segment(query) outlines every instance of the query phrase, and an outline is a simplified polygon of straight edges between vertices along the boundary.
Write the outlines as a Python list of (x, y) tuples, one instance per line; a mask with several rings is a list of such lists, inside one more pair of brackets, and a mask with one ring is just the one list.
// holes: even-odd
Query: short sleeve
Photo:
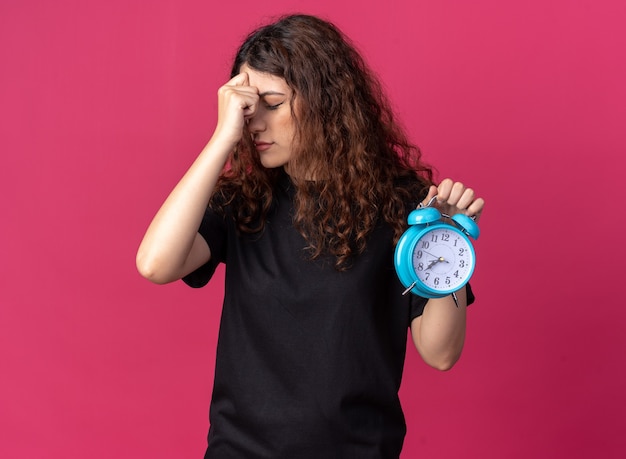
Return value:
[[(419, 296), (415, 295), (411, 295), (410, 311), (410, 319), (411, 321), (417, 317), (422, 315), (426, 304), (429, 299)], [(471, 305), (475, 300), (475, 296), (474, 296), (470, 283), (466, 284), (467, 298), (467, 306)]]
[(219, 263), (225, 261), (225, 257), (227, 238), (227, 231), (223, 215), (219, 215), (209, 207), (205, 213), (198, 232), (205, 240), (211, 251), (211, 259), (205, 264), (181, 279), (188, 285), (193, 288), (197, 288), (204, 287), (212, 277)]
[(426, 304), (429, 298), (426, 298), (412, 294), (410, 296), (410, 319), (411, 321), (417, 317), (422, 315)]

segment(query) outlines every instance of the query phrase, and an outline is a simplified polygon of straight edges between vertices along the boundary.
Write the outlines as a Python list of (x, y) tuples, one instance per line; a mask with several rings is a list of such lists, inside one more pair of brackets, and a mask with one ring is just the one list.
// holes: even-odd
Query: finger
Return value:
[(249, 98), (244, 101), (241, 108), (243, 109), (244, 118), (247, 120), (254, 116), (257, 110), (258, 106), (258, 97), (256, 98)]
[(227, 85), (238, 86), (248, 86), (249, 84), (249, 78), (247, 73), (246, 72), (242, 72), (237, 75), (230, 80), (228, 81)]
[(225, 85), (220, 88), (217, 95), (225, 100), (258, 100), (259, 97), (257, 88), (248, 86), (243, 86)]
[(446, 178), (441, 182), (437, 188), (437, 198), (438, 202), (443, 203), (447, 202), (450, 196), (454, 182), (450, 179)]
[(476, 198), (467, 209), (467, 215), (472, 216), (476, 216), (478, 221), (478, 218), (482, 213), (484, 207), (485, 201), (481, 198)]
[(463, 192), (456, 205), (458, 209), (465, 209), (469, 207), (473, 202), (475, 198), (475, 194), (472, 188), (466, 188)]
[(460, 182), (454, 182), (449, 192), (449, 196), (447, 198), (446, 203), (451, 206), (457, 206), (465, 190), (465, 186)]
[(422, 201), (422, 205), (426, 206), (434, 196), (438, 194), (438, 189), (435, 185), (431, 185), (429, 189), (428, 193), (424, 200)]

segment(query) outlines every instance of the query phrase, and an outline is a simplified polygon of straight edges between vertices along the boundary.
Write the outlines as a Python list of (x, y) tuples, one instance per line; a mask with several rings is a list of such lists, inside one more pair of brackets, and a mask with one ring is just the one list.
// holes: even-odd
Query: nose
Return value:
[(266, 123), (264, 119), (263, 108), (259, 107), (256, 113), (252, 117), (248, 118), (248, 128), (251, 133), (255, 134), (264, 131), (266, 128)]

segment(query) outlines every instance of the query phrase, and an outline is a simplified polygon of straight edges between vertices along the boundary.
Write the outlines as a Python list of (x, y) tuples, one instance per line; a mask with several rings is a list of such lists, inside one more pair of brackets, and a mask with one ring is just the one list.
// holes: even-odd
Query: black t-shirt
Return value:
[(183, 280), (192, 287), (201, 287), (208, 282), (219, 262), (226, 264), (225, 296), (218, 340), (214, 387), (210, 411), (209, 446), (205, 457), (214, 459), (237, 458), (286, 458), (290, 459), (351, 458), (364, 459), (397, 458), (401, 450), (406, 429), (398, 395), (404, 363), (408, 327), (412, 319), (422, 313), (426, 300), (411, 294), (402, 296), (403, 288), (396, 276), (393, 260), (393, 229), (383, 222), (376, 227), (369, 238), (366, 251), (354, 259), (350, 270), (337, 272), (330, 257), (310, 261), (305, 241), (292, 223), (294, 187), (286, 174), (274, 190), (274, 203), (262, 233), (244, 235), (238, 232), (230, 209), (226, 208), (225, 217), (208, 209), (199, 231), (211, 249), (213, 259)]

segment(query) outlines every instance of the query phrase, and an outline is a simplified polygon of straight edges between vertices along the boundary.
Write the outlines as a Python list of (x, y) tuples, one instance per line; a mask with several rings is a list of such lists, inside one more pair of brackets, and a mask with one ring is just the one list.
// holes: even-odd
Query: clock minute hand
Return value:
[(448, 263), (448, 261), (443, 257), (435, 255), (427, 251), (422, 249), (421, 251), (437, 259), (436, 261), (439, 262), (444, 262)]

